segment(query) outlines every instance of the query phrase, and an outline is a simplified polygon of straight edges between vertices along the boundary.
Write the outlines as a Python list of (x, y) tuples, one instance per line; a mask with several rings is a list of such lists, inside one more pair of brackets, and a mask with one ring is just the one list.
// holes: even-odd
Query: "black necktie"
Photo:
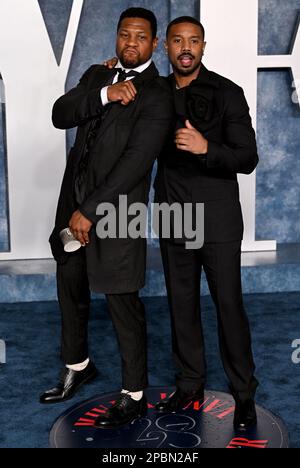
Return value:
[(119, 73), (118, 78), (118, 82), (122, 82), (127, 80), (127, 79), (131, 77), (135, 77), (139, 75), (139, 73), (133, 70), (126, 72), (120, 68), (116, 68), (118, 69), (114, 69)]

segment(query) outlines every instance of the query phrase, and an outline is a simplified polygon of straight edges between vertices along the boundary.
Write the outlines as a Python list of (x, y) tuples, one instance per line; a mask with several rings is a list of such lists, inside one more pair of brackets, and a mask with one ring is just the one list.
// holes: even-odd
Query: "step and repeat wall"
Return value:
[[(276, 250), (276, 243), (300, 243), (300, 111), (298, 95), (300, 91), (300, 0), (198, 0), (134, 0), (0, 0), (0, 260), (47, 258), (51, 257), (48, 240), (54, 220), (56, 206), (67, 153), (74, 140), (75, 130), (67, 132), (54, 129), (51, 123), (51, 111), (54, 101), (67, 90), (74, 86), (84, 71), (93, 63), (101, 63), (107, 58), (115, 55), (114, 49), (117, 23), (120, 13), (129, 6), (142, 6), (153, 10), (158, 17), (160, 46), (154, 57), (162, 76), (170, 72), (167, 56), (162, 49), (167, 23), (176, 16), (189, 15), (201, 18), (207, 31), (207, 47), (205, 61), (207, 67), (232, 79), (243, 87), (248, 99), (254, 124), (257, 130), (260, 158), (259, 168), (252, 176), (240, 176), (241, 198), (245, 220), (244, 251)], [(157, 245), (153, 239), (148, 241), (153, 245)]]

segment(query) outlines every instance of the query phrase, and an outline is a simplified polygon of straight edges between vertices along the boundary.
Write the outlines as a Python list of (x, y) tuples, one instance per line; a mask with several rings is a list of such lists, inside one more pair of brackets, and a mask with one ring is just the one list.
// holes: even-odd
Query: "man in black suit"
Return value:
[[(153, 165), (172, 129), (174, 114), (172, 96), (169, 88), (159, 74), (151, 58), (157, 46), (157, 22), (153, 12), (139, 8), (132, 8), (122, 13), (118, 26), (117, 46), (118, 66), (112, 71), (100, 65), (94, 65), (83, 75), (78, 86), (56, 101), (53, 110), (53, 122), (55, 127), (61, 129), (78, 128), (75, 144), (69, 156), (59, 199), (55, 227), (50, 239), (53, 254), (57, 262), (58, 297), (62, 314), (62, 359), (66, 365), (59, 383), (56, 387), (44, 393), (40, 398), (41, 403), (57, 403), (72, 397), (79, 387), (95, 377), (97, 369), (89, 359), (87, 331), (90, 300), (90, 290), (106, 294), (108, 306), (117, 335), (122, 359), (123, 389), (117, 402), (107, 413), (99, 418), (97, 425), (104, 427), (116, 427), (129, 422), (146, 411), (147, 403), (143, 391), (148, 384), (147, 373), (146, 327), (144, 306), (139, 297), (139, 291), (145, 284), (146, 242), (144, 238), (98, 238), (96, 228), (98, 222), (101, 218), (97, 209), (101, 204), (109, 203), (119, 210), (119, 195), (127, 195), (128, 204), (139, 202), (147, 205)], [(68, 226), (75, 237), (81, 242), (82, 248), (74, 253), (65, 254), (59, 233)]]
[(204, 28), (196, 19), (182, 16), (168, 26), (166, 48), (175, 73), (168, 78), (174, 96), (177, 119), (177, 129), (175, 138), (162, 153), (158, 162), (158, 171), (155, 183), (157, 202), (180, 203), (204, 204), (204, 246), (197, 250), (186, 250), (185, 239), (161, 239), (160, 243), (171, 314), (173, 351), (175, 361), (180, 371), (176, 379), (177, 391), (157, 405), (157, 410), (163, 412), (176, 412), (192, 401), (203, 399), (206, 380), (206, 368), (203, 336), (200, 312), (200, 274), (204, 268), (211, 294), (217, 310), (220, 348), (223, 363), (236, 403), (236, 409), (234, 422), (236, 429), (246, 429), (256, 423), (254, 396), (258, 383), (254, 376), (255, 367), (252, 354), (249, 325), (243, 303), (241, 280), (241, 242), (243, 238), (243, 222), (237, 177), (238, 173), (251, 174), (257, 166), (258, 160), (255, 133), (252, 127), (248, 106), (241, 88), (229, 80), (206, 69), (202, 62), (205, 46)]

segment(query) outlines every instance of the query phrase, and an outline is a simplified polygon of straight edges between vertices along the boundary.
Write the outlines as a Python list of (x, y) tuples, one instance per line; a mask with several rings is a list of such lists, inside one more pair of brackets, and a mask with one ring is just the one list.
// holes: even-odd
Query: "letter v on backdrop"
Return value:
[(65, 163), (65, 134), (54, 129), (51, 122), (52, 103), (65, 92), (65, 84), (75, 42), (84, 0), (74, 0), (69, 23), (61, 62), (58, 67), (49, 38), (44, 20), (37, 0), (0, 0), (0, 69), (6, 92), (6, 123), (9, 197), (10, 239), (11, 253), (0, 253), (0, 259), (12, 260), (19, 259), (49, 258), (51, 255), (48, 243), (48, 239), (54, 219), (57, 200)]

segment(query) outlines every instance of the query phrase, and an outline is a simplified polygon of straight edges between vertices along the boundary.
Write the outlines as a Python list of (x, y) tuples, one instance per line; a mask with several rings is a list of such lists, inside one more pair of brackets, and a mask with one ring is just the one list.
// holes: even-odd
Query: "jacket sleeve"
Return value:
[(206, 157), (208, 169), (218, 169), (225, 170), (236, 173), (251, 174), (255, 169), (259, 160), (257, 152), (256, 138), (251, 119), (247, 102), (242, 89), (238, 87), (227, 94), (225, 103), (226, 107), (224, 119), (224, 144), (221, 145), (214, 142), (209, 141), (207, 157)]
[(110, 203), (117, 207), (119, 200), (119, 195), (127, 195), (134, 189), (149, 172), (173, 129), (174, 115), (172, 94), (163, 90), (163, 92), (145, 94), (140, 115), (131, 133), (125, 149), (119, 160), (107, 177), (104, 183), (94, 191), (82, 205), (79, 209), (83, 215), (95, 223), (101, 218), (96, 216), (96, 211), (99, 204), (104, 203)]
[(102, 114), (104, 108), (101, 101), (100, 88), (88, 90), (87, 88), (88, 80), (90, 75), (97, 65), (93, 65), (83, 75), (78, 85), (56, 101), (53, 108), (52, 117), (52, 121), (54, 126), (59, 129), (67, 129), (79, 126), (85, 123), (89, 120)]

